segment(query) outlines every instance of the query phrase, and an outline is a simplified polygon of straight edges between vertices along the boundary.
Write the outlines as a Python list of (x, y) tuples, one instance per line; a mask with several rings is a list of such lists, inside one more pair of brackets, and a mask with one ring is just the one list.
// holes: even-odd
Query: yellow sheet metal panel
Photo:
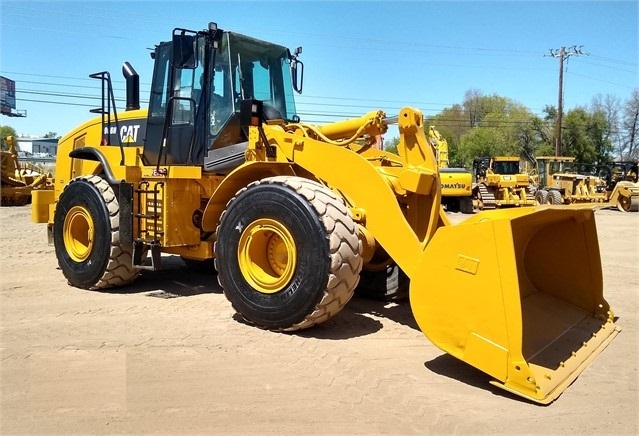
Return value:
[(200, 244), (200, 232), (193, 222), (193, 214), (200, 206), (200, 187), (194, 180), (178, 179), (170, 179), (165, 181), (147, 181), (137, 187), (139, 193), (140, 217), (137, 223), (138, 233), (143, 239), (159, 241), (163, 247), (186, 246), (194, 246)]
[(401, 187), (407, 191), (419, 194), (426, 195), (430, 194), (433, 182), (437, 178), (437, 174), (438, 173), (423, 169), (419, 171), (408, 169), (400, 173), (399, 180)]
[(154, 166), (146, 166), (141, 168), (141, 174), (142, 178), (158, 178), (181, 179), (187, 179), (196, 180), (202, 177), (202, 168), (199, 166), (162, 166), (158, 167)]
[[(421, 329), (434, 344), (456, 357), (469, 362), (495, 377), (503, 376), (506, 362), (492, 362), (490, 357), (482, 355), (485, 347), (469, 348), (468, 340), (473, 333), (498, 348), (510, 350), (502, 281), (508, 281), (508, 274), (514, 275), (514, 258), (504, 253), (504, 259), (500, 260), (493, 221), (482, 221), (469, 225), (458, 225), (438, 229), (419, 261), (415, 271), (419, 273), (411, 277), (410, 301), (412, 310)], [(510, 239), (510, 235), (502, 234), (504, 238)], [(520, 307), (515, 307), (516, 312), (520, 312)], [(433, 293), (434, 288), (441, 290)]]
[(472, 174), (468, 172), (444, 172), (440, 171), (439, 175), (441, 182), (441, 190), (442, 196), (472, 196)]
[(46, 223), (49, 219), (49, 205), (53, 203), (55, 198), (53, 190), (33, 190), (31, 194), (32, 198), (31, 213), (31, 221), (34, 223)]

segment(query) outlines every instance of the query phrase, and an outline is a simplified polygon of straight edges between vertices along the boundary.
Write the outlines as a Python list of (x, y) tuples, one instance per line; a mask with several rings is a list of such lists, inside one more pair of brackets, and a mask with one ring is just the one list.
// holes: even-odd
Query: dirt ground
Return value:
[(638, 434), (638, 364), (639, 214), (602, 210), (596, 213), (604, 273), (605, 296), (615, 310), (622, 332), (561, 396), (548, 407), (518, 399), (489, 384), (490, 377), (438, 350), (418, 330), (408, 304), (387, 304), (354, 298), (337, 317), (314, 329), (295, 334), (277, 334), (245, 325), (236, 317), (213, 276), (191, 273), (176, 256), (163, 258), (167, 270), (145, 273), (134, 285), (121, 291), (85, 292), (68, 286), (57, 266), (53, 248), (47, 245), (45, 225), (31, 224), (29, 206), (0, 208), (1, 280), (0, 302), (1, 324), (0, 434), (138, 433), (191, 434), (489, 434)]

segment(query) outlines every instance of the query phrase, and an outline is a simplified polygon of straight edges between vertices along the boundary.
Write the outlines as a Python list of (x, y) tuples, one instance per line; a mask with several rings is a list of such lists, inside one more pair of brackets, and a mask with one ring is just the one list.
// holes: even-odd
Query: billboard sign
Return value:
[(0, 76), (0, 110), (2, 114), (8, 114), (12, 112), (12, 110), (16, 108), (15, 93), (15, 81), (9, 79), (2, 76)]

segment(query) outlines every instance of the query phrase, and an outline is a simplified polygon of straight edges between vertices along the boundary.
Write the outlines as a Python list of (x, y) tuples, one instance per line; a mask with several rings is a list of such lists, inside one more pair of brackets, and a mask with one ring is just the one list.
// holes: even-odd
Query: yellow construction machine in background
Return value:
[[(104, 101), (100, 116), (67, 133), (59, 142), (54, 191), (33, 198), (33, 221), (46, 223), (61, 271), (73, 287), (94, 290), (127, 285), (135, 280), (142, 269), (160, 270), (163, 254), (173, 254), (207, 266), (214, 263), (220, 285), (235, 310), (252, 325), (277, 331), (293, 331), (317, 325), (337, 315), (361, 286), (376, 286), (376, 292), (399, 295), (402, 286), (410, 288), (410, 305), (420, 329), (436, 346), (493, 377), (496, 385), (535, 402), (548, 403), (559, 396), (617, 334), (613, 312), (603, 296), (603, 276), (593, 208), (534, 207), (481, 212), (458, 225), (451, 225), (441, 207), (441, 177), (433, 149), (427, 140), (421, 111), (406, 106), (393, 119), (377, 109), (361, 116), (320, 126), (302, 122), (296, 114), (293, 90), (301, 92), (303, 68), (298, 55), (281, 46), (217, 28), (212, 22), (204, 31), (174, 30), (171, 41), (158, 44), (152, 53), (155, 64), (148, 110), (138, 108), (137, 73), (126, 63), (127, 111), (118, 115)], [(390, 123), (399, 123), (398, 154), (372, 148), (366, 140), (385, 133)], [(98, 74), (109, 99), (113, 97), (110, 75)]]
[(586, 174), (595, 175), (598, 182), (596, 187), (597, 191), (603, 193), (606, 198), (610, 208), (616, 208), (623, 212), (639, 212), (639, 185), (637, 177), (638, 171), (637, 172), (638, 163), (630, 161), (621, 161), (617, 162), (611, 162), (601, 165), (584, 165), (577, 167), (577, 171), (581, 174)]
[(33, 190), (49, 189), (53, 188), (53, 179), (51, 175), (47, 173), (42, 169), (30, 163), (21, 162), (18, 156), (13, 137), (8, 135), (5, 139), (9, 149), (1, 151), (0, 190), (0, 205), (5, 206), (20, 206), (28, 204), (31, 200)]
[(604, 207), (616, 208), (624, 212), (639, 212), (639, 185), (636, 180), (636, 172), (637, 164), (632, 162), (611, 163), (604, 165), (592, 165), (575, 162), (575, 157), (542, 156), (536, 158), (537, 166), (538, 189), (535, 195), (538, 204), (547, 204), (595, 203)]
[(474, 211), (472, 195), (472, 174), (465, 168), (450, 168), (448, 155), (449, 151), (447, 141), (433, 126), (429, 126), (428, 141), (434, 150), (439, 170), (441, 182), (441, 186), (442, 204), (447, 212), (460, 212), (471, 215)]
[(494, 157), (483, 157), (474, 159), (473, 164), (473, 200), (477, 205), (477, 209), (494, 209), (498, 207), (521, 206), (533, 206), (537, 204), (534, 198), (534, 188), (531, 177), (520, 170), (520, 158), (516, 156), (498, 156)]

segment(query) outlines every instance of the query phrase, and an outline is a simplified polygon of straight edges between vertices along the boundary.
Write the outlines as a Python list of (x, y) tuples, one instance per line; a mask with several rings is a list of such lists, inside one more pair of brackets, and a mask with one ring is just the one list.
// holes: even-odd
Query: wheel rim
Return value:
[(294, 276), (297, 253), (294, 239), (286, 227), (276, 220), (268, 219), (259, 219), (248, 225), (241, 235), (238, 247), (238, 256), (240, 269), (246, 281), (257, 291), (266, 294), (273, 294), (283, 289)]
[(94, 242), (95, 228), (91, 215), (84, 207), (78, 206), (74, 206), (67, 214), (64, 221), (63, 234), (64, 242), (67, 252), (73, 261), (78, 262), (83, 262), (88, 258), (92, 250)]
[(619, 197), (618, 208), (620, 211), (625, 212), (629, 211), (631, 203), (630, 198), (629, 198), (622, 195)]

